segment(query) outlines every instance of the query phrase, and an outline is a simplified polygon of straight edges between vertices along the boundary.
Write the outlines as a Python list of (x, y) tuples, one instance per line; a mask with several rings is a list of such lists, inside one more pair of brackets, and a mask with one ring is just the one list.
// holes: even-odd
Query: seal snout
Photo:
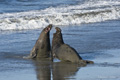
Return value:
[(45, 33), (49, 32), (52, 28), (52, 24), (49, 24), (45, 29)]
[(47, 29), (49, 32), (52, 28), (52, 24), (49, 24), (47, 28)]
[(61, 32), (61, 29), (59, 27), (55, 27), (56, 31), (57, 32)]
[(52, 24), (49, 24), (48, 27), (51, 31), (52, 28)]

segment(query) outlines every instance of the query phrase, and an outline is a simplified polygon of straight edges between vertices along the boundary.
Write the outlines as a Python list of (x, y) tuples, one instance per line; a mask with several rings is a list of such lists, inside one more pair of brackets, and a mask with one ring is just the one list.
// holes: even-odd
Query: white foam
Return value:
[(25, 12), (13, 13), (9, 13), (1, 14), (0, 17), (0, 30), (16, 30), (31, 29), (35, 29), (44, 27), (49, 24), (60, 25), (72, 25), (84, 23), (90, 23), (99, 22), (107, 20), (118, 19), (120, 18), (120, 1), (105, 1), (99, 0), (97, 1), (90, 1), (83, 4), (68, 6), (64, 6), (52, 7), (42, 10), (31, 11)]

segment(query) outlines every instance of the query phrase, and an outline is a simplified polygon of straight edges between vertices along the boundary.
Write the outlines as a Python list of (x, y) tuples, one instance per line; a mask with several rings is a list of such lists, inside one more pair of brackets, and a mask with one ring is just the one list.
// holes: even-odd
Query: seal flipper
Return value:
[(34, 47), (31, 52), (29, 56), (24, 56), (23, 58), (27, 59), (31, 59), (36, 57), (37, 55), (37, 49)]
[(88, 64), (94, 64), (94, 62), (93, 61), (85, 60), (84, 61)]
[(94, 63), (93, 61), (85, 60), (79, 60), (79, 63), (91, 64), (95, 64)]
[(44, 48), (44, 44), (43, 43), (39, 46), (36, 46), (35, 44), (35, 46), (32, 50), (29, 56), (24, 56), (23, 58), (27, 59), (31, 59), (36, 57), (37, 55), (37, 51), (38, 51), (37, 47), (40, 47), (42, 50)]
[(79, 63), (78, 64), (83, 67), (83, 66), (87, 66), (87, 63), (83, 60), (79, 60)]
[(24, 59), (31, 59), (36, 57), (37, 56), (34, 52), (32, 55), (27, 56), (23, 56)]
[(82, 66), (86, 66), (88, 64), (94, 64), (94, 62), (93, 61), (83, 60), (79, 60), (79, 65)]

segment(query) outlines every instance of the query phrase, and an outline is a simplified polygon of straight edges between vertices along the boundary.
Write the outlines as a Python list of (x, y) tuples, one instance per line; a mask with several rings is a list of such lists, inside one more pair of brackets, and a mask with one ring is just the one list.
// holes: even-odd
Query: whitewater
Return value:
[(23, 30), (43, 28), (49, 24), (52, 24), (56, 26), (63, 25), (61, 26), (68, 25), (79, 25), (85, 23), (93, 23), (100, 22), (108, 20), (111, 20), (120, 19), (120, 1), (118, 0), (86, 0), (86, 1), (82, 3), (78, 2), (79, 3), (71, 5), (69, 4), (61, 4), (55, 7), (54, 6), (50, 6), (46, 8), (38, 10), (33, 10), (18, 12), (11, 12), (1, 13), (0, 16), (0, 31), (9, 30)]

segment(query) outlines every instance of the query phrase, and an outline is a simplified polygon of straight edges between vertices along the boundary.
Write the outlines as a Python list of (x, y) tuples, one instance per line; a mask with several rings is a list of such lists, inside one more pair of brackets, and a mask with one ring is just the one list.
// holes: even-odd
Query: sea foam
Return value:
[(48, 25), (48, 24), (52, 24), (57, 26), (58, 25), (76, 25), (84, 23), (91, 23), (105, 21), (107, 20), (120, 19), (120, 2), (118, 1), (103, 1), (100, 0), (96, 1), (86, 2), (83, 4), (71, 5), (67, 5), (55, 7), (50, 7), (43, 10), (36, 10), (24, 12), (12, 13), (8, 13), (0, 14), (0, 30), (18, 30), (31, 29), (35, 29), (44, 27)]

